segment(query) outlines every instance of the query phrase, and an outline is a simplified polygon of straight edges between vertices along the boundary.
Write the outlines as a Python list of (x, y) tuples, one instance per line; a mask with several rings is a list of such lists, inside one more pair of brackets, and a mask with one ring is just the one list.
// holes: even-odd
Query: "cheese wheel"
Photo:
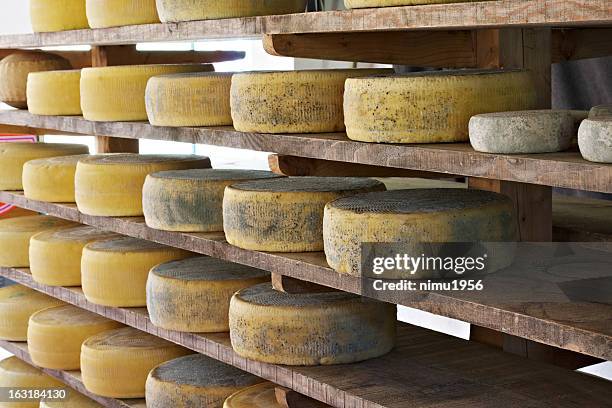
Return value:
[(226, 399), (223, 405), (223, 408), (284, 408), (283, 405), (279, 404), (276, 399), (275, 390), (276, 385), (270, 382), (266, 382), (261, 384), (255, 385), (240, 391), (238, 391)]
[(59, 156), (83, 154), (88, 153), (88, 147), (84, 145), (74, 144), (38, 143), (16, 142), (10, 143), (0, 143), (0, 190), (23, 190), (22, 177), (23, 167), (26, 162), (31, 160)]
[(80, 356), (82, 343), (91, 336), (101, 332), (122, 327), (122, 324), (72, 305), (65, 305), (48, 308), (37, 312), (30, 316), (27, 333), (28, 351), (32, 360), (37, 366), (51, 369), (66, 370), (78, 370), (80, 366)]
[(88, 391), (101, 396), (113, 398), (143, 398), (145, 394), (145, 385), (148, 374), (156, 366), (169, 360), (192, 353), (191, 351), (162, 339), (130, 327), (107, 331), (90, 337), (83, 343), (81, 350), (81, 372), (83, 384)]
[(265, 381), (241, 370), (200, 354), (193, 354), (168, 361), (151, 370), (146, 381), (146, 402), (147, 408), (189, 408), (193, 407), (204, 408), (218, 408), (228, 396), (242, 389)]
[(582, 122), (579, 129), (578, 138), (578, 143), (580, 152), (585, 160), (601, 163), (612, 163), (612, 116), (600, 116), (593, 119), (587, 119)]
[(80, 82), (81, 70), (64, 70), (60, 71), (32, 72), (28, 75), (26, 91), (29, 112), (33, 114), (44, 115), (82, 115), (80, 104)]
[[(393, 243), (400, 247), (403, 253), (416, 257), (429, 252), (425, 243), (474, 242), (505, 242), (517, 240), (517, 222), (512, 202), (507, 196), (487, 191), (455, 189), (418, 189), (414, 190), (398, 190), (347, 197), (328, 203), (325, 208), (323, 231), (327, 262), (337, 272), (359, 276), (361, 272), (361, 243)], [(487, 266), (489, 272), (508, 266), (512, 259), (512, 255), (501, 252), (495, 256), (489, 256)], [(413, 278), (432, 277), (425, 271), (417, 270), (413, 275), (408, 271), (389, 271), (382, 278)], [(390, 247), (389, 252), (396, 253), (398, 248)]]
[(62, 227), (73, 226), (77, 224), (69, 221), (49, 216), (41, 215), (33, 215), (0, 220), (0, 266), (9, 267), (27, 267), (30, 265), (29, 260), (29, 248), (30, 238), (41, 231), (54, 230)]
[(147, 115), (145, 103), (145, 93), (147, 82), (153, 76), (168, 74), (191, 72), (213, 71), (213, 66), (209, 64), (160, 64), (158, 65), (141, 65), (83, 68), (81, 75), (80, 87), (81, 99), (81, 108), (85, 119), (95, 121), (136, 121), (147, 120)]
[(84, 246), (91, 242), (119, 237), (118, 234), (99, 230), (93, 227), (80, 225), (73, 227), (63, 228), (56, 230), (41, 232), (31, 237), (29, 249), (30, 269), (33, 280), (39, 283), (52, 286), (81, 286), (81, 257)]
[(134, 25), (153, 23), (160, 23), (155, 2), (155, 0), (86, 0), (86, 14), (90, 28), (102, 28), (119, 26)]
[(160, 20), (163, 22), (175, 22), (197, 20), (205, 20), (256, 16), (288, 14), (305, 12), (307, 0), (226, 0), (223, 2), (212, 0), (157, 0), (157, 4)]
[[(23, 388), (34, 389), (64, 388), (63, 383), (44, 373), (38, 369), (22, 361), (16, 357), (12, 356), (0, 361), (0, 387), (6, 389), (25, 389)], [(7, 402), (1, 401), (0, 408), (39, 408), (39, 401), (17, 403), (13, 402)]]
[(103, 408), (104, 406), (80, 393), (71, 389), (68, 392), (68, 398), (64, 400), (60, 401), (41, 401), (39, 408)]
[(605, 105), (599, 105), (591, 108), (591, 109), (588, 116), (591, 120), (592, 119), (605, 116), (612, 116), (612, 104), (609, 104)]
[(229, 331), (228, 313), (231, 296), (240, 289), (270, 280), (269, 272), (209, 257), (194, 257), (166, 263), (153, 267), (148, 276), (146, 292), (147, 307), (151, 321), (155, 325), (165, 329), (187, 332), (224, 332)]
[(149, 174), (146, 178), (143, 188), (143, 211), (147, 225), (152, 228), (169, 231), (198, 232), (208, 232), (223, 231), (222, 204), (225, 187), (237, 182), (256, 179), (276, 178), (280, 176), (268, 171), (225, 169), (194, 169), (190, 170), (168, 171)]
[(384, 184), (374, 179), (341, 177), (290, 177), (267, 180), (258, 180), (235, 184), (226, 188), (223, 201), (223, 220), (226, 239), (231, 244), (245, 249), (276, 252), (294, 252), (321, 251), (323, 247), (322, 227), (323, 219), (323, 209), (326, 203), (338, 198), (365, 192), (385, 190)]
[(50, 53), (38, 51), (17, 51), (12, 54), (4, 58), (0, 62), (0, 101), (16, 108), (23, 109), (27, 108), (27, 100), (26, 91), (28, 74), (34, 72), (60, 70), (67, 70), (71, 69), (70, 62), (64, 58)]
[(481, 1), (483, 0), (344, 0), (345, 7), (348, 9), (361, 8), (371, 8), (384, 7), (403, 6), (435, 4), (457, 3)]
[(173, 260), (186, 258), (191, 254), (181, 249), (170, 247), (152, 242), (128, 237), (122, 237), (108, 240), (92, 242), (84, 247), (81, 260), (81, 276), (83, 292), (88, 301), (99, 305), (122, 307), (141, 307), (146, 306), (146, 285), (147, 277), (151, 268), (156, 265)]
[(385, 354), (393, 348), (395, 340), (396, 306), (344, 292), (337, 292), (290, 294), (274, 290), (268, 282), (238, 291), (231, 299), (229, 313), (231, 343), (235, 352), (243, 357), (267, 363), (289, 365), (325, 365), (350, 363), (377, 357)]
[(141, 155), (128, 153), (87, 158), (80, 160), (77, 165), (75, 176), (75, 198), (78, 209), (85, 214), (101, 216), (143, 216), (142, 199), (142, 190), (145, 179), (148, 174), (160, 171), (199, 168), (210, 168), (210, 161), (208, 157), (192, 155)]
[(27, 341), (27, 334), (28, 322), (31, 315), (36, 312), (43, 309), (64, 304), (61, 301), (29, 288), (17, 284), (0, 288), (0, 339), (12, 341)]
[(485, 113), (534, 109), (537, 103), (536, 93), (531, 74), (525, 71), (467, 71), (434, 71), (400, 75), (347, 79), (344, 97), (344, 111), (347, 136), (353, 140), (368, 142), (399, 143), (430, 143), (468, 141), (468, 122), (473, 115)]
[(34, 32), (53, 32), (89, 28), (86, 13), (86, 0), (30, 0), (30, 19), (32, 28)]
[(147, 84), (145, 96), (146, 109), (149, 122), (155, 126), (217, 126), (232, 125), (230, 106), (230, 90), (232, 73), (208, 73), (197, 72), (191, 73), (157, 76), (150, 79)]
[(232, 79), (231, 94), (231, 112), (235, 129), (244, 132), (273, 133), (307, 133), (336, 132), (344, 130), (343, 111), (343, 99), (344, 85), (347, 78), (391, 72), (384, 69), (338, 69), (334, 70), (322, 70), (275, 72), (252, 72), (235, 74)]
[(504, 112), (475, 115), (469, 120), (469, 136), (472, 147), (477, 151), (489, 153), (510, 154), (557, 152), (567, 150), (570, 146), (575, 133), (575, 118), (570, 111), (556, 110), (534, 110), (530, 111)]

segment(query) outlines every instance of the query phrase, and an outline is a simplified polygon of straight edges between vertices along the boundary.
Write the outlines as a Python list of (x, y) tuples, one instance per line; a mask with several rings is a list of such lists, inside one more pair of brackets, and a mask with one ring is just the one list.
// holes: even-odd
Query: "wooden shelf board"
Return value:
[[(612, 361), (612, 307), (601, 304), (578, 304), (538, 303), (500, 301), (494, 297), (482, 298), (478, 294), (470, 293), (452, 294), (442, 293), (388, 292), (378, 292), (376, 298), (383, 301), (407, 306), (460, 320), (545, 344)], [(360, 278), (337, 273), (328, 266), (323, 253), (299, 253), (291, 254), (269, 253), (245, 250), (226, 243), (223, 233), (179, 233), (156, 230), (146, 226), (142, 217), (98, 217), (85, 215), (79, 212), (74, 204), (59, 204), (42, 202), (25, 198), (21, 192), (0, 192), (0, 201), (28, 209), (75, 221), (133, 237), (149, 240), (280, 274), (358, 294), (362, 293)], [(520, 285), (532, 283), (521, 281)]]
[(40, 369), (49, 375), (59, 380), (73, 389), (96, 401), (107, 408), (145, 408), (146, 406), (144, 399), (121, 399), (107, 398), (96, 395), (86, 390), (82, 382), (80, 371), (66, 371), (41, 368), (35, 365), (32, 361), (29, 354), (26, 342), (16, 342), (0, 340), (0, 347), (13, 354), (21, 360), (31, 365)]
[(33, 282), (28, 269), (0, 268), (0, 275), (75, 305), (176, 343), (259, 376), (336, 407), (387, 408), (421, 406), (432, 406), (432, 399), (436, 400), (435, 407), (452, 407), (467, 406), (476, 407), (551, 406), (572, 406), (579, 401), (584, 406), (604, 406), (612, 397), (612, 388), (607, 381), (504, 353), (489, 347), (405, 324), (399, 324), (396, 349), (383, 357), (355, 364), (333, 366), (293, 367), (262, 363), (240, 357), (232, 350), (228, 333), (195, 334), (165, 330), (152, 325), (145, 308), (118, 308), (96, 305), (87, 301), (80, 288), (51, 287)]
[(255, 17), (132, 26), (98, 29), (77, 30), (53, 33), (44, 33), (9, 35), (0, 36), (0, 48), (15, 48), (85, 44), (95, 45), (128, 44), (140, 42), (185, 41), (211, 39), (255, 37), (265, 34), (327, 33), (427, 29), (458, 29), (508, 26), (517, 27), (542, 26), (561, 27), (605, 26), (611, 24), (612, 16), (608, 0), (551, 0), (500, 0), (492, 1), (350, 10)]
[(313, 134), (262, 134), (237, 132), (231, 127), (196, 128), (192, 127), (169, 128), (153, 126), (145, 122), (92, 122), (76, 116), (45, 116), (33, 115), (26, 111), (11, 110), (0, 112), (0, 123), (10, 125), (88, 135), (138, 139), (152, 139), (214, 145), (276, 153), (295, 156), (450, 174), (601, 192), (612, 193), (612, 165), (589, 162), (581, 158), (579, 152), (568, 152), (532, 155), (500, 155), (475, 152), (468, 143), (405, 145), (352, 142), (343, 133)]

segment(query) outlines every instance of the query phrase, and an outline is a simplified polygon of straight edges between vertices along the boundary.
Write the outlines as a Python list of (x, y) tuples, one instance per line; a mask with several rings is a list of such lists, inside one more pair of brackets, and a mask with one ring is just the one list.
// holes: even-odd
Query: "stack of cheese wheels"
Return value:
[(27, 341), (27, 336), (28, 322), (31, 315), (46, 308), (61, 305), (63, 302), (29, 288), (19, 285), (11, 285), (0, 289), (0, 339), (12, 341)]
[(98, 395), (114, 398), (143, 398), (145, 394), (145, 385), (149, 372), (158, 365), (169, 360), (193, 353), (188, 350), (162, 339), (129, 327), (102, 332), (89, 338), (83, 343), (81, 350), (81, 371), (83, 383), (88, 391)]
[(204, 20), (269, 15), (275, 15), (305, 12), (307, 0), (227, 0), (220, 2), (213, 0), (157, 0), (157, 4), (160, 20), (163, 22), (175, 22), (195, 20)]
[(26, 92), (29, 112), (33, 114), (46, 115), (82, 115), (80, 104), (80, 82), (81, 70), (65, 70), (60, 71), (33, 72), (28, 75)]
[(589, 113), (588, 118), (592, 119), (605, 116), (612, 116), (612, 104), (608, 104), (606, 105), (600, 105), (592, 107)]
[(42, 232), (31, 237), (29, 250), (30, 266), (32, 277), (35, 281), (46, 285), (57, 286), (81, 286), (81, 257), (83, 248), (90, 242), (120, 237), (118, 234), (99, 230), (93, 227), (80, 225), (77, 226)]
[(336, 132), (344, 130), (343, 109), (343, 101), (344, 85), (347, 78), (391, 72), (384, 69), (339, 69), (333, 70), (293, 71), (281, 72), (254, 72), (235, 74), (232, 79), (231, 94), (231, 107), (233, 123), (236, 130), (244, 132), (275, 133), (307, 133)]
[[(147, 120), (147, 115), (145, 103), (145, 93), (147, 82), (150, 78), (159, 75), (192, 72), (214, 71), (213, 65), (207, 64), (160, 64), (158, 65), (140, 65), (84, 68), (81, 73), (80, 89), (81, 99), (81, 108), (85, 119), (95, 121), (134, 121)], [(99, 0), (103, 3), (108, 0)]]
[[(0, 387), (4, 389), (36, 389), (59, 388), (65, 387), (62, 383), (30, 365), (22, 361), (16, 357), (12, 356), (0, 361)], [(40, 407), (38, 401), (33, 402), (13, 403), (6, 402), (0, 403), (0, 406), (5, 407), (36, 408)]]
[(290, 294), (274, 290), (268, 282), (238, 291), (231, 299), (229, 314), (231, 343), (235, 352), (244, 357), (267, 363), (293, 365), (341, 364), (355, 362), (377, 357), (387, 353), (393, 348), (395, 341), (396, 307), (391, 304), (380, 302), (344, 292)]
[(31, 25), (34, 32), (53, 32), (89, 28), (86, 12), (86, 0), (30, 0), (30, 15)]
[[(418, 257), (427, 252), (428, 243), (507, 242), (517, 240), (517, 222), (512, 202), (507, 196), (487, 191), (455, 189), (418, 189), (414, 190), (398, 190), (347, 197), (326, 204), (323, 228), (326, 258), (329, 264), (337, 272), (355, 275), (361, 275), (362, 243), (393, 243), (397, 246), (389, 246), (389, 252), (397, 251), (399, 246), (403, 253)], [(505, 254), (502, 250), (497, 257), (489, 256), (487, 266), (489, 272), (508, 266), (512, 259), (512, 254)], [(393, 271), (384, 274), (383, 278), (428, 277), (425, 271)], [(385, 252), (381, 248), (376, 254)]]
[(236, 392), (227, 398), (223, 404), (223, 408), (283, 408), (283, 406), (277, 401), (275, 393), (275, 384), (269, 382), (265, 382)]
[(91, 336), (102, 332), (122, 327), (123, 325), (94, 313), (84, 310), (72, 305), (63, 305), (42, 310), (31, 315), (29, 321), (27, 333), (28, 351), (33, 362), (38, 366), (46, 368), (62, 370), (78, 370), (80, 366), (80, 356), (82, 343)]
[(155, 0), (86, 0), (86, 12), (88, 23), (91, 28), (101, 28), (130, 25), (135, 25), (153, 23), (160, 23), (156, 6)]
[(245, 249), (276, 252), (292, 252), (321, 251), (323, 247), (322, 227), (324, 206), (328, 202), (338, 198), (365, 192), (385, 190), (384, 184), (376, 180), (363, 178), (321, 177), (291, 177), (266, 180), (257, 180), (235, 184), (226, 188), (223, 201), (223, 222), (227, 241), (231, 244)]
[(147, 225), (152, 228), (169, 231), (196, 232), (210, 232), (223, 231), (222, 207), (224, 191), (226, 187), (237, 182), (249, 180), (276, 178), (280, 176), (268, 171), (228, 169), (193, 169), (191, 170), (168, 171), (149, 174), (146, 178), (143, 188), (143, 211)]
[(594, 118), (590, 118), (583, 121), (580, 126), (578, 134), (578, 145), (583, 158), (589, 161), (601, 163), (612, 163), (612, 116), (597, 116)]
[(75, 202), (75, 175), (77, 164), (79, 160), (91, 157), (99, 157), (101, 156), (77, 155), (53, 157), (28, 161), (23, 166), (22, 180), (24, 195), (28, 198), (41, 201), (52, 202), (63, 202), (70, 203)]
[(111, 155), (92, 157), (83, 159), (78, 162), (75, 175), (75, 197), (78, 209), (85, 214), (100, 216), (143, 216), (142, 199), (142, 190), (145, 179), (148, 174), (160, 171), (199, 168), (210, 168), (210, 159), (204, 156), (186, 155), (149, 155), (127, 154), (115, 154)]
[(69, 390), (69, 394), (67, 399), (59, 401), (40, 401), (39, 408), (103, 408), (104, 406), (93, 400), (78, 392), (73, 390)]
[(344, 0), (345, 7), (348, 9), (359, 8), (367, 8), (384, 7), (401, 6), (420, 5), (453, 3), (470, 2), (481, 1), (479, 0)]
[(34, 72), (60, 70), (67, 70), (72, 69), (69, 61), (62, 57), (49, 53), (37, 51), (16, 51), (16, 52), (4, 58), (0, 62), (0, 101), (16, 108), (22, 109), (27, 108), (27, 100), (26, 91), (28, 74)]
[(258, 377), (208, 357), (199, 354), (195, 354), (171, 360), (156, 367), (149, 373), (146, 383), (146, 402), (147, 408), (157, 408), (220, 407), (226, 398), (237, 391), (265, 381)]
[(368, 142), (401, 143), (428, 143), (468, 141), (468, 123), (471, 116), (483, 113), (535, 109), (537, 101), (536, 94), (531, 74), (523, 71), (468, 71), (439, 71), (411, 74), (347, 79), (344, 100), (344, 111), (347, 136), (353, 140)]
[(170, 330), (189, 332), (225, 332), (229, 330), (228, 314), (230, 298), (238, 290), (270, 280), (269, 272), (209, 257), (194, 257), (158, 265), (151, 270), (148, 277), (146, 300), (150, 319), (154, 325)]
[(146, 306), (146, 285), (147, 277), (151, 268), (156, 265), (173, 260), (182, 259), (190, 256), (190, 252), (148, 241), (126, 237), (122, 237), (108, 240), (92, 242), (84, 247), (81, 260), (81, 273), (82, 289), (87, 300), (93, 303), (107, 306), (126, 307), (141, 307)]
[(23, 190), (22, 176), (24, 164), (31, 160), (58, 156), (88, 154), (88, 147), (84, 145), (70, 144), (39, 143), (14, 142), (16, 143), (0, 143), (0, 190)]
[(145, 98), (146, 109), (149, 122), (156, 126), (215, 126), (232, 125), (230, 102), (230, 92), (232, 73), (193, 72), (189, 73), (157, 76), (150, 79), (147, 84)]
[(566, 150), (570, 147), (572, 140), (575, 136), (576, 120), (571, 111), (557, 110), (535, 110), (531, 111), (501, 112), (475, 115), (469, 120), (469, 137), (471, 145), (475, 150), (483, 152), (505, 154), (538, 153), (557, 152)]
[(55, 230), (59, 228), (78, 225), (69, 221), (43, 215), (33, 215), (0, 220), (0, 266), (9, 267), (27, 267), (30, 265), (29, 260), (29, 248), (30, 238), (34, 235), (40, 232), (50, 230)]

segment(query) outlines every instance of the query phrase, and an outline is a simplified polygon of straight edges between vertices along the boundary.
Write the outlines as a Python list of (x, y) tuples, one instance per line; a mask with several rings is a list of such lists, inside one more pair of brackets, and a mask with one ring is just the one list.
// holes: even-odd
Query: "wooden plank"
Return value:
[(588, 29), (565, 29), (553, 30), (552, 35), (552, 63), (565, 61), (612, 56), (612, 41), (609, 40), (612, 38), (612, 29), (608, 28), (592, 28)]
[(27, 343), (23, 342), (13, 342), (4, 340), (0, 340), (0, 347), (13, 354), (21, 360), (31, 365), (40, 369), (47, 374), (57, 379), (82, 394), (108, 408), (145, 408), (146, 405), (144, 399), (118, 399), (101, 397), (88, 391), (82, 383), (80, 371), (67, 371), (47, 369), (36, 366), (32, 361), (27, 348)]
[[(504, 292), (504, 278), (500, 284), (501, 292), (479, 293), (427, 292), (423, 293), (390, 291), (379, 292), (372, 296), (376, 299), (419, 309), (460, 320), (545, 344), (612, 361), (612, 306), (601, 304), (558, 302), (564, 297), (552, 276), (540, 270), (529, 271), (529, 276), (520, 278), (512, 287), (527, 287), (534, 284), (551, 291), (552, 303), (541, 297), (538, 302), (518, 300)], [(362, 283), (359, 277), (339, 274), (328, 267), (323, 253), (269, 253), (244, 250), (228, 244), (225, 240), (223, 233), (180, 233), (155, 230), (147, 227), (141, 217), (127, 217), (117, 218), (89, 216), (79, 213), (74, 204), (61, 204), (45, 203), (25, 198), (21, 193), (9, 192), (0, 192), (0, 201), (134, 237), (144, 239), (262, 269), (275, 273), (358, 294), (362, 294)], [(492, 279), (490, 283), (495, 286), (496, 280)], [(541, 290), (541, 296), (547, 293)]]
[(322, 134), (262, 134), (236, 132), (232, 127), (218, 127), (206, 128), (184, 127), (178, 128), (156, 127), (144, 122), (90, 122), (81, 117), (32, 115), (25, 111), (0, 111), (0, 123), (66, 131), (80, 134), (138, 139), (142, 138), (224, 146), (318, 159), (433, 172), (445, 174), (487, 178), (551, 186), (612, 193), (612, 165), (584, 161), (578, 152), (568, 152), (527, 155), (500, 155), (475, 152), (468, 143), (446, 144), (402, 145), (366, 143), (351, 141), (342, 133)]
[(276, 399), (279, 405), (283, 408), (325, 408), (330, 406), (328, 405), (313, 399), (307, 397), (288, 388), (284, 387), (277, 386), (275, 389), (275, 393)]
[(87, 302), (79, 288), (50, 287), (33, 282), (28, 271), (0, 267), (0, 274), (67, 302), (171, 341), (254, 374), (335, 407), (390, 408), (431, 406), (433, 397), (437, 407), (492, 407), (508, 408), (517, 406), (546, 407), (605, 406), (612, 398), (612, 389), (608, 381), (514, 356), (489, 347), (405, 324), (398, 324), (396, 347), (392, 352), (379, 358), (348, 365), (303, 367), (268, 364), (244, 358), (232, 351), (228, 333), (195, 334), (170, 331), (155, 327), (150, 321), (145, 308), (122, 308), (104, 307)]
[(584, 197), (573, 197), (556, 195), (553, 199), (553, 233), (555, 241), (578, 242), (612, 242), (612, 201), (608, 200), (592, 199)]

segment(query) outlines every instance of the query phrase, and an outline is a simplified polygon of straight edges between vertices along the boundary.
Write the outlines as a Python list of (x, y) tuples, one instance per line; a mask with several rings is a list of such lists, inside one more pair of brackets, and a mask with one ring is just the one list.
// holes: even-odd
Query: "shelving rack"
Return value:
[[(227, 334), (204, 335), (160, 330), (151, 324), (144, 309), (107, 308), (88, 303), (78, 288), (53, 288), (33, 282), (27, 270), (1, 268), (0, 274), (37, 290), (206, 354), (336, 407), (382, 408), (435, 405), (440, 407), (473, 406), (606, 406), (612, 399), (611, 383), (570, 371), (612, 357), (612, 306), (576, 303), (564, 308), (544, 303), (502, 303), (467, 295), (426, 294), (403, 299), (381, 294), (382, 301), (398, 303), (473, 323), (470, 342), (402, 324), (398, 333), (398, 348), (386, 357), (347, 366), (291, 367), (264, 364), (238, 357), (231, 348)], [(134, 63), (139, 58), (122, 58), (121, 47), (138, 42), (185, 41), (232, 38), (261, 38), (268, 53), (286, 56), (452, 68), (525, 68), (536, 73), (540, 108), (550, 108), (550, 66), (555, 62), (612, 55), (612, 5), (609, 0), (495, 0), (478, 2), (339, 11), (136, 26), (51, 33), (0, 36), (0, 55), (16, 48), (85, 44), (92, 45), (90, 54), (78, 56), (81, 65), (103, 66)], [(405, 145), (357, 143), (342, 134), (274, 135), (236, 132), (233, 128), (164, 128), (140, 122), (91, 123), (80, 117), (40, 117), (24, 111), (0, 111), (0, 131), (61, 132), (96, 136), (99, 152), (137, 152), (139, 137), (275, 152), (285, 175), (323, 175), (379, 172), (386, 167), (385, 175), (467, 176), (469, 187), (501, 192), (514, 199), (522, 241), (550, 241), (552, 237), (552, 186), (612, 194), (612, 165), (587, 162), (576, 152), (535, 155), (500, 155), (477, 153), (467, 144)], [(281, 254), (247, 251), (229, 245), (222, 234), (189, 234), (158, 231), (145, 227), (142, 218), (93, 217), (80, 214), (74, 205), (53, 204), (27, 199), (19, 192), (0, 192), (0, 201), (125, 234), (268, 270), (280, 277), (306, 281), (361, 294), (360, 279), (331, 271), (321, 253)], [(197, 58), (172, 54), (171, 61)]]

